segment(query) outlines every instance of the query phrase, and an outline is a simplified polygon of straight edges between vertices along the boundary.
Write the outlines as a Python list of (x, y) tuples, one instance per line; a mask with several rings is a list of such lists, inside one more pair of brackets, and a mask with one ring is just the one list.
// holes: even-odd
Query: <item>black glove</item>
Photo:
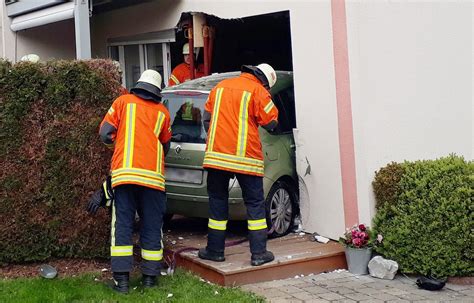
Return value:
[(95, 192), (92, 196), (87, 206), (87, 211), (92, 215), (96, 214), (97, 210), (101, 207), (110, 207), (112, 204), (114, 196), (113, 190), (111, 182), (111, 176), (107, 176), (106, 181), (103, 182), (101, 189)]
[(87, 212), (92, 215), (95, 215), (97, 211), (101, 205), (102, 204), (102, 200), (104, 200), (104, 193), (102, 187), (101, 189), (96, 191), (92, 196), (87, 206)]

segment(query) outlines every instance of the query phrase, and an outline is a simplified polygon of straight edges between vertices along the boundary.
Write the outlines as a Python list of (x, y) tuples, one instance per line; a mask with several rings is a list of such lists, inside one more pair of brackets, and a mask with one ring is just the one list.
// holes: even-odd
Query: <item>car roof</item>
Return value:
[[(163, 89), (162, 93), (171, 93), (177, 91), (186, 91), (190, 90), (195, 91), (209, 92), (213, 88), (221, 81), (230, 78), (239, 76), (242, 73), (239, 71), (233, 71), (235, 72), (218, 73), (196, 79), (190, 80), (178, 85), (167, 87)], [(276, 71), (277, 75), (277, 81), (271, 90), (273, 94), (289, 86), (293, 83), (293, 72), (289, 71)]]

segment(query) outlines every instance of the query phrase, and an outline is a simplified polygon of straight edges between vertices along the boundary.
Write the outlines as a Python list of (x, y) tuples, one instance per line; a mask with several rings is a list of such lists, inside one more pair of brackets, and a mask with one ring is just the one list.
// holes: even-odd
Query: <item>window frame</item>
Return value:
[(171, 74), (170, 50), (170, 46), (168, 42), (161, 40), (149, 40), (147, 41), (138, 41), (140, 42), (132, 41), (128, 42), (126, 41), (122, 42), (110, 43), (107, 44), (107, 48), (108, 58), (112, 58), (112, 47), (118, 47), (119, 62), (122, 67), (122, 85), (126, 87), (127, 85), (126, 80), (127, 78), (125, 64), (125, 45), (138, 45), (139, 51), (140, 73), (142, 73), (148, 68), (147, 51), (146, 47), (150, 44), (161, 44), (162, 48), (163, 72), (163, 82), (164, 86), (168, 86), (168, 80)]

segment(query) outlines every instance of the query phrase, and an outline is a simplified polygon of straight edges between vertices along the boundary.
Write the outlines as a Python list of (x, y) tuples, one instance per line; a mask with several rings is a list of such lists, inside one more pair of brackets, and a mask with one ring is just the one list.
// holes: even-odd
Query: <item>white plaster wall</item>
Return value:
[[(298, 6), (294, 5), (290, 11), (295, 89), (298, 136), (299, 141), (297, 148), (303, 152), (303, 157), (298, 157), (301, 162), (306, 156), (311, 164), (312, 174), (303, 178), (309, 191), (309, 214), (302, 214), (303, 218), (308, 215), (308, 219), (304, 224), (305, 231), (316, 232), (336, 240), (344, 231), (344, 217), (338, 131), (333, 49), (331, 9), (330, 1), (313, 3), (307, 2)], [(300, 170), (299, 174), (304, 174), (305, 170)], [(298, 167), (303, 163), (299, 162)]]
[[(197, 11), (215, 15), (222, 18), (236, 18), (273, 12), (289, 10), (291, 26), (297, 117), (300, 138), (299, 149), (312, 165), (312, 174), (304, 178), (309, 190), (309, 202), (304, 226), (307, 231), (316, 232), (337, 239), (344, 230), (344, 217), (342, 199), (341, 173), (339, 161), (339, 150), (335, 90), (334, 61), (333, 57), (331, 11), (330, 1), (159, 1), (110, 12), (92, 18), (92, 40), (93, 56), (106, 56), (106, 39), (172, 28), (177, 24), (182, 12)], [(135, 20), (133, 27), (125, 20)], [(307, 167), (299, 163), (299, 167)]]
[(74, 18), (68, 20), (62, 21), (38, 27), (28, 29), (17, 32), (17, 55), (18, 61), (23, 55), (27, 54), (34, 53), (40, 56), (41, 60), (58, 59), (75, 59), (76, 55), (75, 42)]
[(454, 153), (473, 159), (473, 111), (472, 78), (473, 60), (472, 1), (394, 1), (380, 0), (375, 1), (348, 1), (346, 5), (348, 25), (348, 40), (357, 177), (360, 221), (369, 223), (374, 213), (374, 200), (371, 184), (376, 170), (392, 161), (432, 159)]

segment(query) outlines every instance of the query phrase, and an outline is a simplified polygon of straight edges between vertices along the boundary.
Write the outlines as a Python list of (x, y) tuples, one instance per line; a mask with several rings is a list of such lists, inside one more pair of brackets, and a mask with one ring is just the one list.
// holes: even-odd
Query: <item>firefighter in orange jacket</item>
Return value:
[(153, 287), (156, 283), (156, 278), (159, 273), (163, 252), (161, 237), (162, 219), (165, 212), (165, 199), (164, 157), (169, 149), (171, 136), (169, 111), (161, 103), (161, 96), (160, 91), (162, 79), (159, 73), (153, 70), (145, 70), (130, 94), (120, 96), (113, 103), (101, 124), (100, 131), (101, 140), (107, 145), (114, 146), (114, 151), (111, 164), (112, 186), (114, 190), (114, 201), (112, 207), (111, 246), (111, 265), (115, 284), (113, 289), (123, 293), (128, 292), (129, 284), (129, 273), (132, 269), (133, 257), (133, 246), (132, 237), (135, 214), (138, 213), (141, 223), (140, 233), (142, 283), (146, 287)]
[[(172, 73), (168, 82), (168, 86), (171, 86), (186, 82), (191, 79), (191, 71), (190, 66), (191, 58), (189, 52), (189, 43), (184, 43), (182, 51), (184, 58), (184, 62), (180, 64), (173, 69)], [(204, 76), (204, 67), (201, 63), (195, 71), (195, 78), (199, 78)]]
[(265, 205), (263, 190), (264, 163), (258, 129), (260, 125), (271, 132), (278, 124), (278, 111), (271, 99), (269, 91), (278, 79), (274, 70), (270, 65), (264, 63), (257, 66), (242, 66), (242, 73), (239, 77), (223, 80), (211, 91), (205, 106), (204, 123), (208, 130), (208, 136), (204, 162), (204, 167), (208, 170), (207, 185), (209, 197), (210, 216), (208, 224), (208, 238), (207, 247), (200, 250), (198, 254), (200, 258), (219, 262), (224, 260), (225, 234), (228, 217), (228, 189), (230, 177), (236, 176), (241, 188), (247, 211), (247, 215), (251, 256), (251, 264), (257, 266), (274, 260), (274, 255), (266, 249), (267, 237), (267, 229)]

